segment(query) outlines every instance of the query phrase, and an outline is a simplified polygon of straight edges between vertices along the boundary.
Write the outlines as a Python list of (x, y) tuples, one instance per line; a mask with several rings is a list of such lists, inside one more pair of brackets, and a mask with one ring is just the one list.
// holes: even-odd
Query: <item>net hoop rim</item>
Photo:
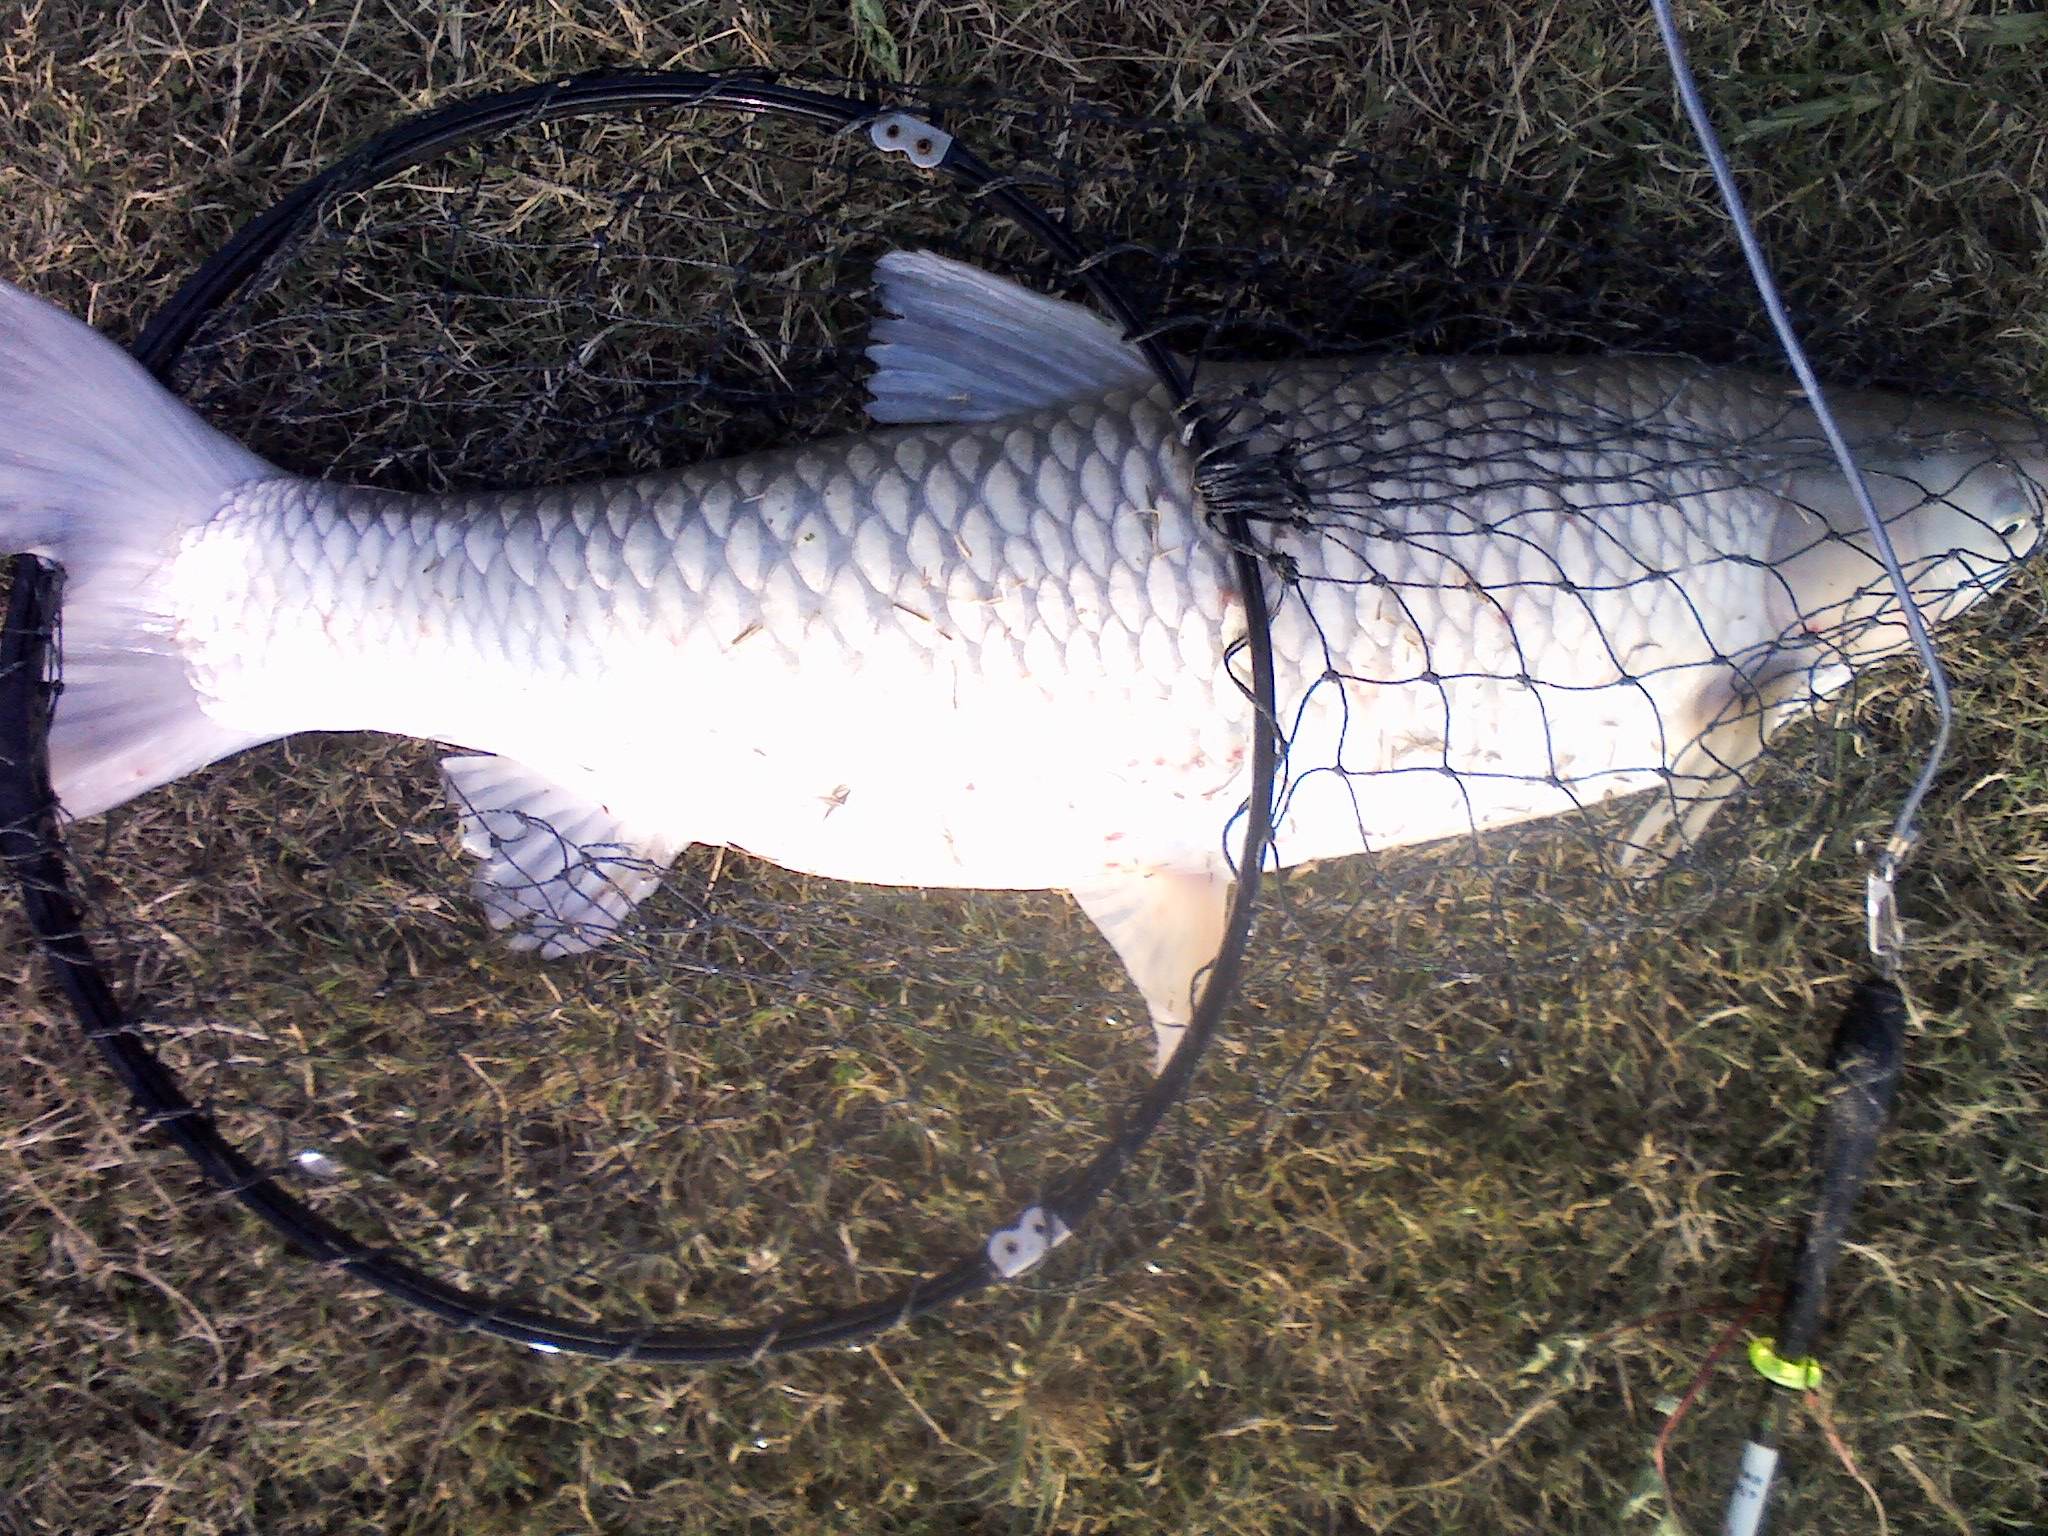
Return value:
[[(47, 726), (59, 687), (50, 668), (61, 605), (61, 573), (31, 555), (10, 559), (11, 594), (0, 644), (0, 737), (9, 760), (0, 770), (0, 853), (17, 881), (25, 917), (77, 1022), (152, 1127), (185, 1152), (208, 1182), (246, 1207), (301, 1254), (453, 1325), (546, 1352), (658, 1363), (727, 1363), (861, 1342), (1005, 1280), (984, 1248), (873, 1303), (741, 1327), (622, 1327), (574, 1320), (431, 1278), (393, 1249), (372, 1247), (315, 1212), (240, 1152), (181, 1087), (118, 1001), (86, 937), (84, 911), (73, 896), (46, 752)], [(878, 95), (836, 96), (785, 84), (771, 74), (746, 71), (603, 71), (471, 98), (412, 116), (340, 157), (244, 224), (157, 309), (130, 350), (168, 388), (172, 371), (208, 317), (233, 299), (333, 201), (463, 144), (521, 126), (645, 108), (715, 108), (805, 122), (834, 133), (860, 130), (895, 109)], [(1212, 517), (1230, 547), (1245, 605), (1253, 714), (1252, 773), (1235, 891), (1222, 946), (1179, 1048), (1087, 1163), (1050, 1188), (1038, 1205), (1073, 1230), (1108, 1191), (1182, 1097), (1236, 992), (1271, 837), (1279, 736), (1263, 568), (1244, 512), (1222, 507)], [(991, 203), (1071, 270), (1138, 346), (1185, 416), (1190, 442), (1205, 467), (1234, 454), (1194, 399), (1182, 362), (1144, 325), (1138, 309), (1081, 241), (1028, 198), (1019, 185), (954, 138), (936, 168), (965, 193)]]

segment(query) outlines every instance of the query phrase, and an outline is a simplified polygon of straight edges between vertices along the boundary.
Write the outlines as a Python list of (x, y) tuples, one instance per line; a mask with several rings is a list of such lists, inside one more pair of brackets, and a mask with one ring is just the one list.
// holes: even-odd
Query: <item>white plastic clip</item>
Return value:
[(870, 137), (875, 146), (886, 153), (903, 153), (917, 166), (924, 169), (933, 169), (942, 162), (954, 142), (951, 135), (931, 124), (908, 113), (896, 112), (879, 117), (871, 126)]
[(322, 1179), (336, 1179), (345, 1175), (348, 1171), (345, 1165), (320, 1150), (308, 1148), (294, 1154), (294, 1161), (309, 1175)]
[(1896, 898), (1896, 874), (1903, 851), (1895, 839), (1877, 859), (1866, 878), (1866, 937), (1869, 950), (1885, 975), (1890, 976), (1904, 952), (1904, 934)]
[(997, 1231), (987, 1243), (987, 1254), (992, 1265), (1004, 1279), (1014, 1278), (1026, 1272), (1041, 1262), (1050, 1250), (1066, 1240), (1072, 1233), (1059, 1217), (1034, 1205), (1023, 1212), (1014, 1226)]

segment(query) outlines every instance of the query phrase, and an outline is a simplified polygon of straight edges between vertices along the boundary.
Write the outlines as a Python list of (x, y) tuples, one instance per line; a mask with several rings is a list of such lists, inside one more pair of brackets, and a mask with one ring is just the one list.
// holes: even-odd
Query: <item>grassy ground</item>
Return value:
[[(1539, 903), (1501, 926), (1472, 889), (1413, 870), (1334, 872), (1267, 925), (1274, 954), (1196, 1120), (1231, 1138), (1304, 1019), (1328, 1019), (1325, 1048), (1254, 1136), (1181, 1146), (1215, 1172), (1198, 1207), (1155, 1195), (1154, 1247), (1105, 1276), (1080, 1261), (1039, 1288), (846, 1353), (702, 1373), (579, 1364), (449, 1334), (288, 1258), (148, 1141), (11, 944), (17, 1004), (0, 1023), (0, 1532), (755, 1530), (1654, 1531), (1653, 1441), (1727, 1320), (1767, 1290), (1758, 1265), (1797, 1207), (1819, 1035), (1857, 966), (1855, 836), (1881, 826), (1926, 712), (1905, 677), (1869, 697), (1850, 733), (1812, 741), (1723, 851), (1742, 889), (1652, 942), (1606, 939)], [(1309, 4), (1155, 5), (1113, 22), (1089, 7), (895, 4), (669, 15), (604, 5), (391, 7), (24, 6), (0, 30), (0, 242), (7, 273), (126, 337), (196, 259), (305, 171), (402, 112), (466, 91), (607, 63), (880, 70), (1305, 132), (1588, 199), (1637, 223), (1713, 227), (1646, 20), (1567, 5), (1366, 8), (1342, 21)], [(517, 1126), (548, 1104), (598, 1105), (606, 1125), (658, 1125), (673, 1096), (731, 1091), (618, 1200), (551, 1204), (547, 1180), (512, 1199), (535, 1232), (599, 1209), (672, 1209), (749, 1146), (763, 1189), (887, 1270), (960, 1213), (1007, 1209), (1013, 1180), (1105, 1114), (1094, 1085), (1131, 1086), (1110, 1041), (1070, 1029), (1094, 1003), (1085, 951), (1059, 902), (849, 907), (912, 952), (946, 946), (1000, 983), (955, 999), (973, 1028), (871, 1038), (838, 1021), (822, 1047), (772, 996), (732, 1029), (679, 1038), (689, 1001), (638, 998), (665, 1027), (620, 1032), (614, 983), (560, 991), (538, 970), (474, 970), (432, 902), (457, 880), (425, 806), (384, 796), (414, 758), (300, 749), (138, 811), (95, 854), (146, 943), (135, 985), (237, 1001), (215, 1031), (183, 1037), (195, 1076), (254, 1105), (250, 1134), (300, 1137), (315, 1099), (331, 1139), (489, 1085)], [(2048, 709), (2038, 580), (1957, 642), (1963, 734), (1912, 873), (1914, 1069), (1838, 1287), (1826, 1424), (1795, 1417), (1792, 1530), (2031, 1531), (2048, 1505), (2048, 1285), (2042, 1152)], [(1873, 331), (1923, 373), (2048, 406), (2048, 110), (2036, 18), (1953, 4), (1838, 17), (1776, 5), (1691, 9), (1696, 48), (1773, 244), (1813, 313)], [(612, 1234), (641, 1257), (647, 1307), (708, 1315), (802, 1277), (787, 1225), (724, 1233), (704, 1228), (729, 1280), (678, 1300), (645, 1232)], [(845, 1142), (918, 1160), (948, 1137), (1015, 1155), (955, 1161), (937, 1193), (884, 1190), (863, 1210), (808, 1182), (819, 1102)], [(1751, 1387), (1724, 1361), (1670, 1447), (1685, 1528), (1710, 1530)], [(436, 1156), (527, 1157), (567, 1181), (621, 1176), (529, 1145), (418, 1134)], [(438, 1034), (383, 1027), (433, 985)], [(341, 900), (395, 917), (373, 935), (332, 915)], [(897, 1080), (954, 1085), (906, 1118)], [(504, 1278), (517, 1252), (442, 1254)], [(842, 900), (765, 882), (746, 901)], [(1560, 942), (1591, 950), (1587, 966), (1543, 959)], [(940, 1005), (906, 988), (905, 1018)], [(279, 1058), (302, 1077), (263, 1087)]]

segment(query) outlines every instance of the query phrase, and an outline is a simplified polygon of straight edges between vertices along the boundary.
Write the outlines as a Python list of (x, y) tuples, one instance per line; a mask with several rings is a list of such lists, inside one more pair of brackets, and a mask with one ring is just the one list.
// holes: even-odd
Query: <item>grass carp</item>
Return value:
[[(869, 430), (653, 475), (550, 488), (428, 497), (291, 476), (202, 422), (107, 339), (13, 287), (0, 294), (0, 545), (64, 565), (64, 676), (50, 743), (54, 787), (69, 814), (88, 817), (253, 745), (302, 731), (371, 730), (448, 743), (444, 770), (487, 917), (519, 946), (558, 956), (602, 944), (689, 844), (730, 845), (803, 873), (882, 884), (1070, 891), (1123, 958), (1169, 1055), (1221, 936), (1231, 880), (1227, 826), (1248, 790), (1249, 704), (1232, 667), (1245, 609), (1175, 409), (1126, 338), (1090, 312), (927, 253), (881, 261)], [(1633, 841), (1649, 850), (1694, 837), (1772, 731), (1905, 642), (1898, 605), (1811, 415), (1787, 382), (1670, 358), (1337, 359), (1204, 366), (1197, 381), (1235, 438), (1285, 463), (1301, 512), (1264, 524), (1286, 780), (1275, 853), (1287, 865), (1497, 827), (1632, 792), (1657, 791)], [(2022, 417), (1856, 392), (1837, 402), (1926, 618), (1949, 620), (2002, 580), (2041, 537), (2048, 448)]]

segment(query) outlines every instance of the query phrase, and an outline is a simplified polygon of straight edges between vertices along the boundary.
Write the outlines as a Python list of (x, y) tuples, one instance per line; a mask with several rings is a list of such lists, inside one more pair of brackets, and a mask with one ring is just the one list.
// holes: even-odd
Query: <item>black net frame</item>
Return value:
[[(616, 1360), (708, 1364), (855, 1343), (929, 1314), (1004, 1278), (987, 1247), (913, 1283), (883, 1302), (724, 1330), (596, 1326), (438, 1281), (389, 1248), (375, 1248), (311, 1210), (235, 1148), (204, 1109), (192, 1103), (110, 988), (87, 939), (84, 913), (72, 897), (47, 762), (47, 724), (53, 704), (61, 582), (50, 566), (16, 556), (0, 671), (0, 729), (14, 745), (0, 795), (7, 855), (31, 927), (83, 1031), (127, 1089), (143, 1118), (187, 1154), (210, 1184), (235, 1198), (302, 1253), (452, 1324), (535, 1348)], [(881, 101), (786, 86), (754, 73), (637, 72), (597, 74), (485, 97), (425, 114), (370, 141), (251, 221), (192, 276), (150, 321), (133, 350), (139, 361), (166, 382), (205, 318), (264, 270), (330, 202), (471, 139), (554, 119), (663, 107), (778, 116), (832, 133), (865, 132), (890, 113)], [(1091, 1160), (1052, 1187), (1019, 1224), (1078, 1226), (1183, 1095), (1234, 994), (1257, 898), (1276, 759), (1271, 671), (1252, 541), (1242, 503), (1217, 518), (1234, 549), (1249, 604), (1254, 786), (1243, 821), (1244, 849), (1223, 948), (1207, 972), (1184, 1043)], [(1001, 212), (1080, 274), (1100, 306), (1125, 326), (1177, 401), (1190, 400), (1185, 371), (1108, 273), (1013, 180), (943, 133), (941, 155), (918, 143), (919, 160)], [(1213, 475), (1251, 479), (1202, 413), (1190, 412), (1189, 429)]]

